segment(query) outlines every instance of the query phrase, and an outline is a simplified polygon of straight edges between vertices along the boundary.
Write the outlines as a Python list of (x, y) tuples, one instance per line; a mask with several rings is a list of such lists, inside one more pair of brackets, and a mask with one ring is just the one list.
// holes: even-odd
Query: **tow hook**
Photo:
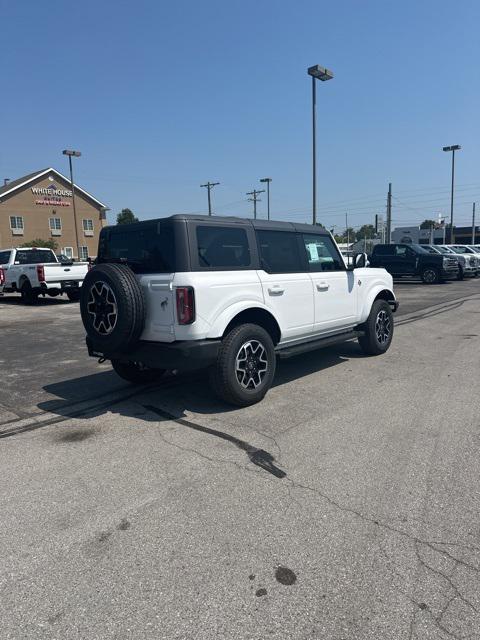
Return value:
[(103, 364), (106, 360), (106, 358), (104, 357), (102, 357), (98, 359), (98, 364)]

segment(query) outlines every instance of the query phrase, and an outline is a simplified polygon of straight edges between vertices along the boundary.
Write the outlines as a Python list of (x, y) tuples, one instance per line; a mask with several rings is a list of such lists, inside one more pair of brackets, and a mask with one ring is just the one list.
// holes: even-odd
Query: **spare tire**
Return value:
[(95, 348), (106, 353), (110, 352), (127, 351), (137, 342), (144, 328), (146, 312), (146, 303), (143, 291), (131, 269), (127, 265), (113, 264), (99, 264), (87, 273), (81, 288), (80, 307), (82, 320), (87, 333)]

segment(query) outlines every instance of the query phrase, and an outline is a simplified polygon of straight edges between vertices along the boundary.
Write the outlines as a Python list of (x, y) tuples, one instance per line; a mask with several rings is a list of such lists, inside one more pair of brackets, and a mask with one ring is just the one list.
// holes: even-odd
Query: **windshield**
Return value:
[(409, 245), (415, 252), (420, 253), (430, 253), (432, 252), (428, 250), (428, 245), (410, 244), (412, 245)]
[(456, 253), (462, 253), (460, 254), (470, 253), (469, 249), (467, 247), (463, 246), (455, 246), (451, 247), (452, 251)]
[(438, 254), (439, 252), (437, 249), (432, 246), (428, 245), (427, 245), (423, 247), (428, 253), (434, 254)]
[(443, 246), (439, 246), (435, 248), (437, 248), (439, 252), (446, 254), (450, 254), (455, 253), (448, 248)]
[(52, 263), (57, 263), (56, 258), (51, 250), (33, 249), (17, 249), (15, 257), (15, 263), (20, 264), (29, 264)]

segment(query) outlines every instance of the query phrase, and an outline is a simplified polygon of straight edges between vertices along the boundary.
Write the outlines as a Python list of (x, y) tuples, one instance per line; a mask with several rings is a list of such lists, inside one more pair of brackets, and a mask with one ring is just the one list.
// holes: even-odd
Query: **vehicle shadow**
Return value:
[[(286, 472), (279, 468), (273, 455), (228, 432), (202, 425), (187, 417), (189, 413), (204, 415), (224, 414), (243, 410), (227, 404), (216, 398), (208, 383), (208, 376), (205, 371), (166, 377), (163, 382), (156, 385), (134, 386), (119, 380), (119, 386), (112, 389), (112, 371), (105, 371), (70, 379), (44, 386), (44, 391), (58, 398), (37, 404), (40, 410), (66, 418), (86, 420), (101, 416), (108, 412), (114, 412), (123, 417), (155, 423), (173, 421), (182, 426), (225, 441), (244, 451), (251, 463), (278, 478), (286, 477)], [(334, 366), (353, 358), (363, 357), (357, 342), (348, 342), (341, 345), (307, 353), (302, 356), (279, 362), (273, 387), (278, 387)], [(67, 441), (82, 440), (81, 433), (76, 437), (77, 432), (73, 426), (71, 432), (60, 436)], [(79, 389), (95, 389), (97, 394), (79, 397)], [(59, 421), (54, 419), (32, 426), (33, 430)]]
[[(35, 305), (29, 305), (29, 308), (41, 307), (46, 306), (55, 306), (69, 304), (75, 304), (70, 302), (67, 297), (60, 296), (56, 297), (47, 297), (39, 296), (37, 301)], [(27, 306), (22, 302), (20, 294), (5, 294), (4, 296), (0, 296), (0, 305), (20, 306), (22, 307)]]

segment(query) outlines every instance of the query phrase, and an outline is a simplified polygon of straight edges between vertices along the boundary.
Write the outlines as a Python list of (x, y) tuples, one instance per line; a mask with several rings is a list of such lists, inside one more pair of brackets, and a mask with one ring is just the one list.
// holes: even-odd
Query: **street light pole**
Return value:
[(80, 157), (82, 152), (78, 151), (65, 149), (62, 154), (68, 156), (69, 160), (70, 180), (71, 184), (72, 196), (72, 201), (74, 217), (75, 234), (77, 247), (77, 256), (80, 261), (80, 248), (79, 241), (77, 220), (76, 213), (75, 194), (75, 190), (73, 178), (72, 157)]
[(266, 183), (267, 185), (267, 220), (270, 220), (270, 184), (272, 180), (272, 178), (264, 178), (259, 180), (262, 183)]
[(454, 183), (455, 161), (455, 152), (461, 149), (461, 145), (453, 145), (451, 146), (443, 147), (443, 152), (452, 152), (452, 162), (451, 185), (451, 199), (450, 234), (450, 244), (454, 244), (453, 216), (454, 216), (453, 210), (454, 204)]
[(333, 78), (333, 73), (327, 69), (319, 65), (315, 65), (308, 68), (307, 72), (312, 78), (312, 222), (315, 226), (317, 217), (316, 212), (316, 85), (315, 80), (318, 79), (322, 81), (325, 81)]

